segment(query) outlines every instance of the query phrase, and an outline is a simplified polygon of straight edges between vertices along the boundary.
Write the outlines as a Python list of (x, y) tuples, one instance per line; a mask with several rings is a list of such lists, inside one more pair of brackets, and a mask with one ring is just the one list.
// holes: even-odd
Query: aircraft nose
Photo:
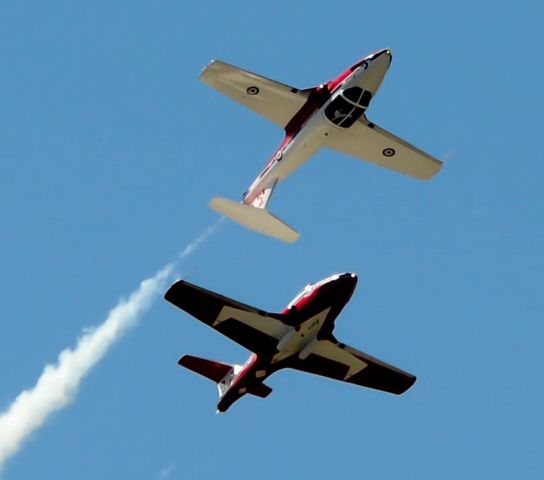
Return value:
[(351, 279), (351, 281), (357, 282), (358, 277), (356, 273), (352, 272), (347, 272), (340, 275), (339, 278)]
[(358, 282), (358, 278), (356, 274), (352, 272), (348, 272), (339, 276), (337, 283), (337, 288), (341, 290), (341, 291), (350, 298)]
[(390, 65), (392, 56), (390, 49), (384, 49), (372, 54), (368, 63), (368, 65), (364, 73), (364, 78), (362, 83), (360, 86), (369, 91), (374, 95), (376, 94)]
[(373, 54), (372, 59), (372, 63), (375, 64), (382, 64), (388, 67), (390, 65), (392, 58), (392, 54), (390, 49), (386, 48), (378, 51)]

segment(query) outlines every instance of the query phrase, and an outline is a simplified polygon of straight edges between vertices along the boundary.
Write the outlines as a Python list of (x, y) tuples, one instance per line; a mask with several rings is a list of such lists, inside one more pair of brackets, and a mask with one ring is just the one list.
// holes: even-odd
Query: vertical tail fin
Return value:
[(250, 205), (256, 208), (265, 209), (267, 205), (270, 200), (272, 193), (277, 183), (278, 179), (276, 178), (273, 182), (268, 185), (251, 203)]

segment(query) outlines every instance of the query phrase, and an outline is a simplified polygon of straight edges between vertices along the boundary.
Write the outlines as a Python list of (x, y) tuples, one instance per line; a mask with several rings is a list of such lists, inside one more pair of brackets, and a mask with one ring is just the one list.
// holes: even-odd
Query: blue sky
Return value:
[(211, 58), (219, 58), (301, 88), (321, 84), (372, 50), (390, 46), (394, 62), (368, 113), (370, 119), (441, 158), (448, 157), (441, 173), (429, 182), (419, 182), (325, 150), (278, 188), (269, 208), (303, 233), (298, 243), (289, 245), (249, 232), (227, 221), (179, 267), (178, 272), (196, 283), (267, 310), (280, 310), (305, 285), (335, 272), (356, 271), (360, 278), (357, 292), (337, 322), (336, 335), (349, 344), (416, 374), (419, 380), (407, 394), (397, 397), (290, 371), (279, 372), (268, 381), (275, 391), (267, 400), (246, 397), (223, 416), (215, 415), (216, 386), (175, 365), (184, 352), (240, 364), (249, 353), (160, 299), (86, 377), (73, 404), (53, 415), (5, 465), (3, 476), (14, 480), (53, 475), (57, 478), (209, 478), (220, 475), (255, 478), (355, 476), (359, 478), (540, 478), (544, 469), (542, 447), (544, 387), (541, 368), (544, 308), (541, 300), (543, 228), (541, 125), (542, 96), (542, 7), (536, 2), (372, 2), (346, 1), (340, 6), (276, 1), (274, 6), (245, 1), (235, 2), (19, 2), (6, 0), (0, 8), (0, 222), (0, 319), (1, 410), (6, 410), (21, 391), (33, 386), (46, 364), (51, 363), (88, 327), (100, 324), (114, 307), (218, 219), (205, 205), (215, 194), (238, 199), (282, 137), (278, 128), (198, 82), (198, 73)]

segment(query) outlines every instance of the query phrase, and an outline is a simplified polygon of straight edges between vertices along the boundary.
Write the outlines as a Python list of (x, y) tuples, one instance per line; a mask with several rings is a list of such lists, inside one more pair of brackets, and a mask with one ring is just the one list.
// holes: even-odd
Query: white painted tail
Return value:
[(291, 243), (297, 241), (300, 235), (297, 231), (269, 212), (265, 209), (257, 208), (220, 197), (215, 197), (208, 204), (211, 209), (233, 220), (243, 226), (251, 230)]
[(251, 206), (256, 208), (265, 209), (267, 205), (270, 200), (272, 193), (276, 185), (278, 180), (276, 179), (265, 188), (263, 190), (251, 203)]

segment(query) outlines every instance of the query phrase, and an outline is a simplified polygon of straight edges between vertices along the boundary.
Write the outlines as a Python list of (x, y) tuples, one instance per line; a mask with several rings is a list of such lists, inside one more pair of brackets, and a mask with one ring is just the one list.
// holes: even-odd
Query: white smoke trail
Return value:
[(139, 288), (132, 293), (127, 300), (122, 300), (111, 310), (102, 324), (86, 333), (78, 339), (77, 344), (73, 349), (67, 348), (60, 353), (57, 364), (47, 364), (34, 387), (19, 394), (9, 407), (0, 414), (0, 473), (7, 460), (19, 450), (26, 439), (35, 431), (44, 424), (51, 414), (69, 405), (75, 398), (82, 380), (104, 356), (113, 344), (126, 330), (135, 325), (141, 315), (150, 308), (153, 302), (164, 290), (165, 285), (177, 262), (189, 256), (215, 231), (221, 219), (200, 235), (183, 250), (176, 260), (167, 265), (153, 276), (141, 282)]

